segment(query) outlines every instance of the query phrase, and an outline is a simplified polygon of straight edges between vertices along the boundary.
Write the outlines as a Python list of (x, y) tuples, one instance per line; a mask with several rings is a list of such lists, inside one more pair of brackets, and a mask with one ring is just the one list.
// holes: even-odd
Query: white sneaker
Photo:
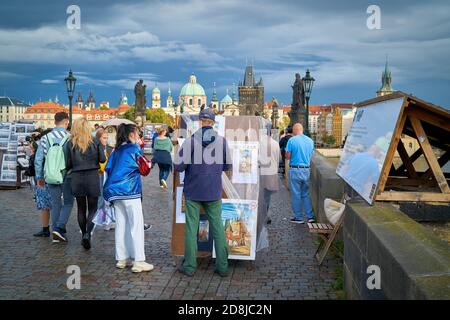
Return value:
[(127, 267), (131, 267), (133, 265), (131, 261), (127, 260), (120, 260), (116, 263), (116, 267), (120, 269), (123, 269)]
[(134, 262), (131, 270), (133, 273), (137, 273), (144, 272), (152, 271), (154, 267), (152, 264), (147, 263), (144, 261), (140, 262)]

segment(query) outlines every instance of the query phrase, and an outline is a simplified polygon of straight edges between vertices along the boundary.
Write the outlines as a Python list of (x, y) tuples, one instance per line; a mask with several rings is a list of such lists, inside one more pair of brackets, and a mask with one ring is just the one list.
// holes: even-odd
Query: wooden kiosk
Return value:
[[(450, 173), (445, 173), (443, 168), (450, 159), (450, 111), (402, 92), (395, 93), (362, 102), (356, 105), (358, 109), (349, 136), (360, 134), (354, 128), (363, 110), (367, 111), (371, 108), (379, 108), (380, 112), (384, 112), (382, 106), (395, 101), (398, 105), (398, 110), (392, 113), (393, 117), (389, 120), (390, 114), (380, 121), (373, 119), (372, 123), (366, 121), (371, 127), (383, 126), (385, 121), (395, 123), (390, 140), (386, 138), (387, 146), (383, 159), (379, 160), (378, 164), (381, 169), (377, 182), (373, 182), (371, 193), (365, 198), (371, 205), (373, 201), (443, 202), (450, 202), (450, 190), (449, 185)], [(345, 175), (345, 153), (350, 153), (351, 147), (346, 143), (341, 161), (336, 172), (353, 187), (350, 174)], [(412, 144), (416, 147), (411, 149)], [(408, 141), (406, 146), (404, 141)], [(355, 149), (355, 144), (351, 146)]]

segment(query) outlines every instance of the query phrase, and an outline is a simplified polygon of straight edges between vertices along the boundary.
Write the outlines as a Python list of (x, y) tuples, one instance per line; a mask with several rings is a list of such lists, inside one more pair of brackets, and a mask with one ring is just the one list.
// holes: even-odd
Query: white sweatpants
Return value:
[(116, 218), (115, 239), (116, 260), (121, 260), (132, 259), (137, 262), (145, 261), (144, 238), (144, 225), (141, 199), (132, 199), (128, 200), (118, 200), (114, 201), (115, 214)]

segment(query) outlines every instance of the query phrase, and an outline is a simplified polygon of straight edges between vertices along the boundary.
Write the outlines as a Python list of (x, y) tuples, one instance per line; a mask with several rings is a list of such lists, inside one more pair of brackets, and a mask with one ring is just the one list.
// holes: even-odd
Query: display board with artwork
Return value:
[[(226, 236), (230, 259), (254, 260), (256, 255), (258, 212), (259, 191), (258, 170), (259, 133), (261, 126), (261, 117), (251, 116), (242, 116), (238, 117), (228, 116), (216, 116), (216, 122), (214, 128), (219, 135), (225, 135), (228, 142), (233, 168), (231, 179), (222, 173), (222, 182), (223, 188), (222, 197), (223, 201), (222, 212), (222, 219)], [(184, 235), (185, 213), (184, 198), (182, 194), (184, 179), (184, 173), (174, 172), (174, 215), (172, 233), (172, 254), (181, 257), (184, 253)], [(201, 212), (198, 239), (199, 256), (209, 256), (213, 254), (212, 235), (209, 231), (209, 224), (205, 213)], [(179, 144), (175, 151), (184, 143), (185, 139), (191, 135), (200, 128), (197, 116), (189, 115), (182, 115), (180, 121), (180, 134), (177, 139)], [(236, 130), (240, 130), (244, 133), (237, 138), (233, 135)]]
[(445, 167), (450, 158), (450, 147), (448, 143), (450, 135), (450, 113), (448, 109), (440, 107), (402, 92), (396, 92), (389, 95), (375, 98), (356, 104), (357, 111), (350, 131), (336, 172), (363, 198), (371, 205), (374, 201), (437, 202), (450, 202), (450, 171)]
[(27, 153), (29, 143), (26, 138), (36, 128), (34, 123), (19, 123), (0, 123), (0, 186), (7, 187), (16, 187), (28, 181), (28, 177), (24, 175), (24, 172), (17, 169), (18, 165), (18, 159), (23, 159), (22, 164), (27, 163), (27, 157), (29, 156)]

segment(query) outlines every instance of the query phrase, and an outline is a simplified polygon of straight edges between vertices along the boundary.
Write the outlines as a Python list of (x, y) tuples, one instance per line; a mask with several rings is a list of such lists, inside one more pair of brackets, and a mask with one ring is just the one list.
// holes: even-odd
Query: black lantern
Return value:
[(64, 80), (66, 82), (66, 86), (69, 100), (69, 125), (71, 128), (72, 124), (72, 100), (74, 93), (76, 81), (76, 79), (73, 75), (72, 70), (71, 71), (70, 69), (69, 74)]
[(315, 79), (311, 77), (309, 69), (308, 68), (305, 75), (302, 79), (303, 87), (305, 96), (306, 104), (306, 118), (305, 120), (306, 124), (305, 133), (308, 137), (310, 135), (309, 132), (309, 102), (313, 86)]

